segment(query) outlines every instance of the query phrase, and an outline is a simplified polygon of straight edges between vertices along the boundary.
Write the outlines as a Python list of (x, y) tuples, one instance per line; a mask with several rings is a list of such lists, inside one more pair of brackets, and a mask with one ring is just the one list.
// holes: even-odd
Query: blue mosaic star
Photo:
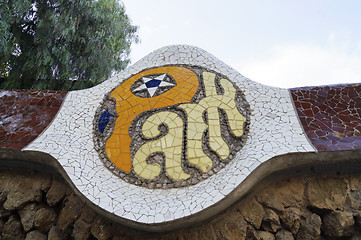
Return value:
[(143, 77), (142, 79), (144, 82), (145, 83), (133, 90), (134, 92), (139, 91), (146, 89), (151, 97), (153, 97), (158, 88), (163, 87), (172, 86), (176, 85), (175, 84), (164, 81), (166, 74), (163, 74), (155, 78), (149, 78)]

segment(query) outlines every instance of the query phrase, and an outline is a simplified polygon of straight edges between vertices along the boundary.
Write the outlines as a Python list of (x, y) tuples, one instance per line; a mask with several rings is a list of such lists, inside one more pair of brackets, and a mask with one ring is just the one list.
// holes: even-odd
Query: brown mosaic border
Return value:
[(39, 91), (13, 90), (15, 91), (0, 90), (0, 148), (16, 149), (20, 150), (29, 144), (48, 127), (60, 108), (66, 96), (67, 92), (53, 91)]
[(312, 144), (320, 151), (354, 150), (361, 149), (361, 84), (352, 84), (348, 85), (340, 85), (316, 87), (295, 88), (290, 90), (299, 118), (306, 133)]

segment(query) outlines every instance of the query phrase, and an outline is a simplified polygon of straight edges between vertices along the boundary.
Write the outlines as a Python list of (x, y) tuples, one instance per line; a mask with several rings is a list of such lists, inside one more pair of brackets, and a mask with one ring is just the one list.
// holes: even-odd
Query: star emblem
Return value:
[(172, 86), (176, 85), (175, 84), (168, 82), (164, 81), (166, 78), (166, 74), (163, 74), (157, 77), (153, 78), (151, 78), (143, 77), (142, 79), (144, 83), (132, 91), (137, 92), (146, 89), (151, 97), (153, 97), (156, 92), (159, 89), (157, 88), (162, 88)]

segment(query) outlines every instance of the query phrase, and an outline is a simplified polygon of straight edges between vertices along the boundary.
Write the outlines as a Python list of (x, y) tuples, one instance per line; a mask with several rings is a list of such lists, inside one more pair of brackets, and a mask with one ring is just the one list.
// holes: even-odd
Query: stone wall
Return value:
[(65, 181), (61, 178), (48, 173), (26, 170), (4, 168), (0, 169), (0, 225), (1, 239), (93, 239), (239, 239), (289, 240), (294, 239), (361, 239), (361, 177), (358, 173), (338, 174), (332, 172), (320, 174), (305, 174), (301, 176), (287, 177), (258, 185), (252, 192), (228, 209), (209, 220), (194, 226), (163, 233), (140, 232), (113, 222), (99, 215), (77, 197)]

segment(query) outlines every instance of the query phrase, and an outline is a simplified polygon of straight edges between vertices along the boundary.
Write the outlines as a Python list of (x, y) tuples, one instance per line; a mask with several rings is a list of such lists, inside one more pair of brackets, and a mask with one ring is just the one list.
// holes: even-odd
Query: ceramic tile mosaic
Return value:
[(0, 148), (19, 149), (19, 150), (26, 146), (38, 136), (50, 123), (58, 111), (66, 95), (66, 92), (46, 91), (10, 91), (0, 90)]
[(151, 188), (159, 188), (182, 187), (199, 182), (212, 175), (231, 161), (236, 153), (245, 143), (249, 121), (250, 110), (241, 90), (236, 87), (222, 75), (209, 72), (204, 68), (192, 66), (168, 66), (153, 68), (140, 72), (124, 82), (107, 94), (101, 106), (95, 114), (94, 131), (95, 145), (100, 157), (108, 168), (127, 182)]
[[(92, 88), (68, 93), (58, 114), (45, 130), (33, 141), (22, 149), (22, 151), (40, 151), (50, 154), (59, 162), (80, 193), (96, 205), (121, 219), (146, 226), (172, 222), (196, 215), (211, 209), (212, 215), (228, 206), (215, 207), (225, 203), (230, 194), (240, 187), (246, 178), (263, 163), (277, 156), (295, 152), (316, 152), (303, 130), (301, 113), (313, 118), (306, 110), (313, 109), (309, 99), (311, 95), (304, 89), (289, 90), (265, 86), (247, 79), (236, 71), (203, 50), (196, 47), (177, 45), (162, 48), (148, 55), (132, 66), (101, 84)], [(341, 120), (348, 126), (347, 119), (353, 124), (361, 122), (355, 118), (359, 101), (353, 103), (345, 97), (339, 97), (349, 103), (347, 108), (352, 116)], [(350, 86), (349, 94), (349, 98), (360, 97), (351, 92), (359, 86)], [(359, 136), (357, 126), (352, 136)], [(360, 142), (353, 140), (353, 149)], [(348, 134), (349, 128), (345, 127), (343, 134)], [(296, 98), (294, 103), (290, 94)], [(322, 110), (329, 111), (326, 106)]]
[(361, 149), (361, 84), (353, 84), (351, 85), (341, 85), (292, 89), (291, 91), (299, 118), (308, 137), (316, 148), (320, 151), (349, 150)]

